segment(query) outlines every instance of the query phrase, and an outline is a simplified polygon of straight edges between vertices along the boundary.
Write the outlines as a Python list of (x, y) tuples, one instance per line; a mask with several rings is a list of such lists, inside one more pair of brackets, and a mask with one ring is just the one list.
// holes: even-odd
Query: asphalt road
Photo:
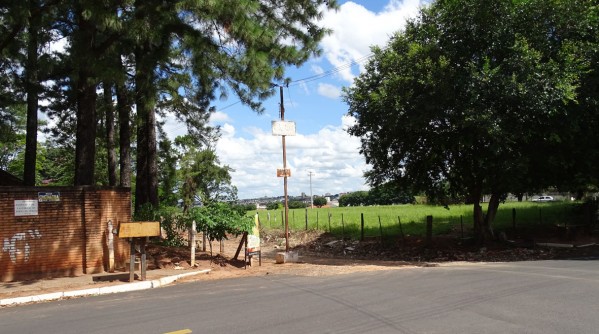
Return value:
[(549, 261), (490, 264), (470, 264), (425, 268), (409, 268), (323, 277), (267, 276), (204, 282), (183, 283), (158, 289), (53, 302), (0, 309), (0, 333), (300, 333), (574, 333), (599, 333), (599, 268), (597, 260)]

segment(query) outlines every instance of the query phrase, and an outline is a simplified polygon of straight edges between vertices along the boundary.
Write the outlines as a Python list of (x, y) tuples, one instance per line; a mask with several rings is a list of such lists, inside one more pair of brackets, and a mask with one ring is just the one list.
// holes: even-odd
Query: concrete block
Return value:
[[(127, 269), (127, 272), (117, 273), (109, 273), (97, 274), (92, 276), (92, 280), (95, 282), (112, 281), (128, 281), (130, 276), (130, 275)], [(136, 266), (139, 270), (139, 265), (140, 264), (136, 263)], [(138, 279), (138, 275), (134, 274), (135, 278)]]
[(277, 264), (290, 263), (294, 263), (298, 262), (298, 253), (296, 252), (279, 252), (278, 254), (277, 252), (275, 259)]

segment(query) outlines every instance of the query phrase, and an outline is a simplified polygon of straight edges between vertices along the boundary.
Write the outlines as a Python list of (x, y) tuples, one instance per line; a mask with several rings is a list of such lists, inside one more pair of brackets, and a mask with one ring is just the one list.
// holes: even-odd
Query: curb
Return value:
[(100, 295), (141, 290), (156, 288), (170, 284), (182, 278), (186, 277), (210, 272), (212, 269), (206, 269), (204, 270), (164, 277), (150, 281), (144, 281), (132, 283), (110, 286), (62, 292), (57, 292), (31, 296), (0, 299), (0, 306), (5, 306), (47, 301), (57, 300), (67, 298), (80, 297), (94, 295)]

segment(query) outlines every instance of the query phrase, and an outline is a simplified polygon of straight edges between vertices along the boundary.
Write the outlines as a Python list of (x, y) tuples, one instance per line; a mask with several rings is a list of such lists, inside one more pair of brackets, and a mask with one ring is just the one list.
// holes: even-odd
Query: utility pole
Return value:
[(310, 170), (308, 174), (310, 178), (310, 192), (311, 204), (311, 208), (313, 208), (313, 202), (312, 185), (312, 175), (315, 174), (311, 171)]
[[(288, 215), (289, 211), (288, 202), (287, 181), (288, 182), (287, 178), (287, 173), (285, 173), (284, 178), (284, 196), (285, 218), (285, 234), (286, 246), (285, 250), (287, 254), (289, 251), (289, 236)], [(279, 86), (280, 90), (280, 115), (281, 121), (284, 121), (284, 111), (285, 113), (284, 105), (283, 90), (283, 86)], [(282, 135), (283, 162), (283, 168), (285, 172), (287, 170), (286, 159), (286, 136)]]

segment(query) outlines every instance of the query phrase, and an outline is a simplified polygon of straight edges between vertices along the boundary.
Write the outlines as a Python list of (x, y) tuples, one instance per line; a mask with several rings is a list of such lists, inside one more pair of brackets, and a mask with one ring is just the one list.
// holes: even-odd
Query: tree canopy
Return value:
[[(409, 186), (437, 200), (461, 196), (474, 204), (474, 226), (482, 240), (492, 234), (491, 224), (501, 199), (509, 192), (519, 193), (549, 186), (573, 185), (573, 175), (579, 175), (578, 184), (592, 182), (590, 173), (579, 165), (578, 161), (594, 157), (596, 163), (598, 143), (596, 134), (590, 137), (591, 141), (582, 142), (580, 136), (588, 135), (587, 124), (598, 124), (597, 89), (592, 93), (582, 84), (596, 87), (597, 69), (597, 29), (599, 17), (596, 1), (534, 0), (517, 1), (439, 0), (421, 10), (418, 17), (407, 24), (405, 30), (396, 33), (385, 47), (372, 47), (373, 55), (365, 70), (343, 94), (350, 113), (358, 122), (347, 131), (362, 140), (361, 152), (373, 168), (365, 176), (373, 186), (392, 181)], [(480, 202), (484, 194), (492, 194), (487, 212), (483, 214)]]
[[(78, 185), (110, 184), (129, 187), (135, 185), (137, 209), (147, 202), (157, 207), (159, 199), (159, 183), (157, 139), (161, 120), (172, 117), (186, 124), (188, 132), (199, 142), (211, 142), (214, 132), (208, 124), (213, 100), (234, 97), (257, 112), (263, 112), (261, 101), (274, 94), (272, 82), (286, 82), (284, 70), (287, 66), (303, 64), (310, 57), (321, 53), (317, 43), (330, 31), (318, 21), (323, 11), (337, 8), (336, 2), (329, 0), (291, 0), (282, 2), (255, 0), (198, 1), (186, 0), (167, 1), (149, 0), (104, 1), (76, 0), (56, 1), (48, 0), (0, 1), (0, 89), (0, 120), (3, 127), (16, 106), (27, 106), (27, 129), (24, 172), (26, 183), (32, 185), (37, 151), (38, 110), (44, 111), (51, 120), (48, 134), (52, 136), (54, 144), (74, 149), (73, 184)], [(47, 101), (42, 107), (38, 102), (43, 99)]]

